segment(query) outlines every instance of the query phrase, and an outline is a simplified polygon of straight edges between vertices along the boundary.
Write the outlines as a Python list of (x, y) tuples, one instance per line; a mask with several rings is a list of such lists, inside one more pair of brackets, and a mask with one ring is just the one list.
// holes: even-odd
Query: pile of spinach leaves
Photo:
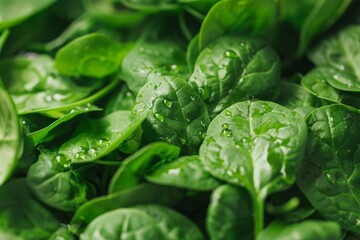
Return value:
[(9, 240), (113, 240), (119, 239), (210, 240), (341, 240), (360, 239), (360, 3), (354, 0), (12, 0), (0, 0), (0, 239)]

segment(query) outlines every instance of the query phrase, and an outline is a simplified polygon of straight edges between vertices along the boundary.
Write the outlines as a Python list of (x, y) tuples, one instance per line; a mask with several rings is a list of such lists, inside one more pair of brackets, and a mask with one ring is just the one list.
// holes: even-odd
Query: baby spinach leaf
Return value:
[(0, 163), (0, 188), (4, 183), (11, 175), (15, 168), (22, 153), (22, 141), (21, 130), (15, 107), (10, 97), (6, 91), (0, 87), (0, 150), (0, 154), (1, 158)]
[(261, 41), (252, 38), (223, 36), (213, 42), (203, 49), (196, 61), (195, 68), (189, 82), (197, 91), (201, 97), (208, 106), (210, 115), (214, 117), (223, 110), (234, 103), (252, 98), (268, 99), (270, 100), (276, 97), (279, 89), (280, 71), (280, 60), (277, 54), (268, 46)]
[(181, 147), (183, 152), (196, 153), (205, 135), (206, 128), (209, 124), (210, 120), (206, 107), (198, 95), (188, 83), (184, 81), (182, 77), (176, 75), (164, 73), (153, 73), (148, 78), (148, 82), (140, 90), (137, 96), (133, 110), (135, 112), (144, 109), (149, 109), (151, 112), (142, 125), (145, 137), (150, 141), (165, 141)]
[(275, 103), (262, 101), (247, 101), (234, 104), (213, 119), (209, 126), (206, 137), (200, 149), (200, 157), (206, 168), (211, 174), (220, 179), (230, 183), (245, 187), (249, 192), (251, 197), (254, 211), (255, 231), (255, 235), (261, 231), (263, 224), (263, 206), (265, 198), (271, 193), (278, 191), (284, 190), (290, 186), (295, 182), (295, 175), (300, 166), (305, 149), (306, 137), (306, 125), (303, 118), (295, 112), (289, 110)]
[(161, 166), (151, 173), (146, 175), (146, 179), (150, 182), (162, 185), (174, 186), (176, 187), (198, 191), (205, 191), (212, 190), (220, 185), (220, 181), (219, 181), (213, 177), (205, 170), (203, 165), (198, 156), (185, 156), (175, 160), (174, 160)]
[(200, 52), (199, 43), (199, 34), (196, 34), (190, 42), (187, 49), (186, 54), (186, 58), (189, 71), (192, 72), (194, 71), (194, 67), (196, 62), (196, 60), (201, 51)]
[(109, 185), (109, 193), (112, 193), (127, 189), (136, 186), (152, 168), (156, 165), (162, 165), (177, 158), (180, 152), (180, 148), (176, 146), (161, 142), (153, 143), (146, 146), (124, 160), (123, 163), (114, 175)]
[(57, 154), (57, 152), (42, 152), (39, 157), (39, 160), (30, 167), (27, 176), (27, 183), (33, 194), (42, 202), (54, 208), (64, 211), (75, 211), (80, 206), (88, 200), (88, 187), (84, 178), (78, 173), (69, 168), (69, 163), (67, 163), (63, 156)]
[(139, 148), (140, 146), (143, 133), (141, 126), (140, 126), (130, 135), (119, 145), (118, 150), (124, 153), (128, 154), (132, 154), (136, 152)]
[(341, 105), (332, 105), (316, 109), (306, 119), (308, 126), (308, 141), (305, 160), (297, 181), (300, 188), (309, 200), (312, 205), (327, 219), (337, 221), (343, 228), (360, 234), (360, 228), (359, 224), (360, 218), (360, 193), (357, 188), (359, 178), (357, 173), (359, 170), (358, 164), (360, 153), (360, 142), (358, 137), (358, 133), (360, 129), (360, 114), (352, 111)]
[(334, 76), (327, 79), (328, 83), (335, 88), (344, 91), (360, 92), (360, 53), (353, 50), (359, 48), (360, 36), (360, 26), (354, 25), (342, 30), (335, 35), (322, 41), (310, 54), (310, 58), (317, 66), (326, 66), (327, 70)]
[(298, 239), (307, 240), (338, 240), (342, 239), (342, 235), (341, 230), (339, 226), (336, 222), (331, 222), (315, 220), (309, 220), (298, 223), (290, 224), (274, 220), (264, 231), (263, 230), (255, 240), (266, 240), (270, 239), (279, 240), (300, 240)]
[(57, 231), (53, 233), (49, 239), (50, 240), (76, 240), (75, 236), (65, 227), (60, 227)]
[(204, 49), (210, 43), (221, 36), (228, 35), (245, 35), (264, 38), (271, 39), (277, 27), (278, 21), (278, 10), (279, 6), (277, 1), (271, 0), (223, 0), (225, 1), (220, 1), (213, 6), (208, 13), (202, 23), (199, 35), (199, 39), (200, 49)]
[(131, 90), (136, 93), (144, 86), (147, 81), (147, 76), (156, 69), (181, 74), (187, 73), (184, 50), (181, 45), (173, 41), (167, 40), (163, 40), (158, 42), (141, 42), (131, 51), (126, 56), (122, 64), (121, 73), (123, 78)]
[(196, 225), (187, 218), (181, 214), (169, 208), (163, 206), (157, 205), (153, 205), (141, 205), (133, 207), (147, 214), (146, 215), (152, 218), (162, 233), (163, 235), (163, 239), (172, 240), (200, 240), (205, 239), (203, 235)]
[(72, 232), (78, 233), (82, 232), (83, 228), (98, 216), (115, 209), (129, 207), (141, 204), (155, 204), (172, 206), (180, 202), (183, 197), (184, 193), (183, 191), (179, 189), (151, 184), (142, 184), (129, 189), (128, 189), (105, 196), (98, 197), (91, 200), (82, 205), (75, 213), (71, 221), (71, 226)]
[(333, 87), (330, 83), (332, 81), (338, 81), (333, 78), (339, 78), (346, 79), (341, 77), (341, 72), (333, 68), (322, 66), (321, 67), (317, 67), (313, 69), (303, 77), (301, 81), (301, 85), (308, 91), (312, 94), (322, 99), (337, 103), (340, 103), (357, 108), (360, 108), (360, 93), (354, 92), (348, 92), (339, 90)]
[[(250, 196), (244, 189), (229, 185), (224, 185), (217, 188), (213, 191), (207, 212), (206, 223), (206, 227), (210, 240), (237, 240), (241, 235), (241, 239), (246, 240), (254, 239), (253, 234), (253, 222), (251, 221), (253, 217), (251, 210), (252, 209)], [(226, 219), (226, 221), (222, 221), (219, 219)]]
[(88, 105), (76, 107), (69, 111), (69, 113), (63, 116), (50, 124), (44, 128), (28, 134), (27, 137), (30, 138), (34, 145), (35, 146), (36, 146), (41, 143), (47, 142), (51, 140), (56, 137), (56, 132), (55, 134), (54, 129), (58, 128), (58, 126), (64, 123), (69, 121), (79, 115), (82, 114), (94, 111), (100, 111), (101, 109), (93, 105), (89, 104)]
[(82, 1), (87, 12), (92, 18), (99, 22), (101, 22), (110, 26), (121, 28), (127, 28), (134, 27), (139, 24), (144, 20), (147, 15), (145, 13), (137, 11), (132, 11), (128, 9), (124, 8), (120, 9), (116, 8), (115, 2), (109, 0), (103, 1), (105, 0), (84, 0)]
[(142, 211), (135, 209), (127, 209), (120, 209), (109, 212), (102, 215), (93, 220), (81, 235), (80, 238), (82, 240), (90, 240), (95, 239), (99, 240), (120, 239), (132, 239), (136, 240), (145, 239), (165, 239), (160, 229), (157, 225), (155, 220)]
[(99, 87), (98, 82), (89, 87), (78, 86), (69, 78), (59, 75), (53, 67), (52, 59), (46, 55), (35, 55), (34, 57), (30, 56), (20, 56), (5, 60), (0, 61), (0, 75), (7, 89), (11, 95), (16, 105), (19, 114), (24, 114), (32, 112), (43, 111), (53, 108), (62, 107), (67, 104), (73, 104), (73, 102), (82, 99), (90, 94), (94, 90)]
[(75, 136), (62, 144), (58, 153), (73, 163), (81, 163), (93, 161), (106, 155), (117, 148), (124, 140), (136, 130), (147, 116), (147, 111), (138, 112), (136, 115), (131, 113), (130, 111), (117, 111), (98, 119), (85, 119), (77, 130)]
[(85, 76), (97, 78), (102, 78), (114, 73), (120, 66), (122, 60), (130, 48), (130, 45), (122, 44), (109, 38), (106, 36), (96, 33), (92, 33), (78, 38), (69, 43), (63, 47), (57, 52), (54, 63), (55, 68), (62, 74), (73, 76)]
[(9, 1), (7, 0), (0, 0), (0, 31), (7, 28), (11, 27), (23, 22), (33, 15), (41, 11), (50, 6), (56, 2), (56, 0), (26, 0), (28, 1), (16, 0)]
[(131, 110), (133, 105), (134, 105), (136, 96), (130, 91), (126, 84), (123, 85), (118, 87), (110, 96), (105, 107), (105, 114), (107, 114), (120, 110)]
[(59, 226), (59, 222), (52, 213), (35, 199), (33, 197), (27, 186), (25, 179), (14, 179), (0, 188), (0, 237), (2, 232), (15, 235), (20, 237), (20, 239), (27, 240), (47, 240), (53, 231), (55, 231)]

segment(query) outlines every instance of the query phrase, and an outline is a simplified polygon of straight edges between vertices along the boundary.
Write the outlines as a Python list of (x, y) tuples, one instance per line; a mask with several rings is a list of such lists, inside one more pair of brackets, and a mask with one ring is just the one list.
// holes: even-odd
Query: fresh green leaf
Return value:
[(300, 188), (312, 204), (326, 219), (336, 221), (344, 228), (353, 232), (360, 233), (360, 228), (359, 224), (360, 218), (360, 206), (359, 192), (356, 187), (359, 180), (357, 173), (359, 171), (357, 163), (360, 155), (360, 142), (358, 136), (358, 129), (360, 129), (360, 114), (352, 111), (341, 105), (330, 105), (315, 110), (307, 117), (308, 133), (309, 138), (306, 150), (305, 160), (297, 181)]
[(165, 143), (159, 142), (150, 144), (136, 152), (136, 153), (125, 159), (121, 167), (117, 171), (114, 175), (109, 185), (109, 193), (112, 193), (120, 191), (136, 186), (139, 182), (143, 180), (144, 176), (156, 165), (162, 165), (177, 158), (180, 152), (179, 147)]
[(115, 73), (120, 66), (122, 60), (129, 50), (130, 46), (125, 44), (121, 44), (103, 35), (97, 33), (93, 33), (78, 38), (69, 43), (58, 51), (55, 58), (54, 65), (55, 67), (61, 74), (73, 76), (85, 76), (97, 78), (102, 78), (111, 74)]
[(81, 163), (93, 161), (102, 157), (108, 154), (115, 149), (129, 136), (136, 130), (147, 116), (148, 112), (144, 111), (133, 114), (129, 111), (117, 111), (99, 119), (85, 119), (76, 131), (76, 135), (61, 145), (59, 152), (65, 159), (69, 160), (73, 163)]
[(163, 185), (173, 186), (186, 189), (198, 191), (205, 191), (212, 190), (220, 185), (220, 181), (211, 176), (205, 169), (203, 165), (198, 156), (185, 156), (175, 160), (174, 160), (161, 166), (151, 173), (146, 175), (146, 179), (150, 182), (158, 184)]
[[(224, 185), (215, 189), (212, 194), (209, 206), (207, 211), (206, 224), (207, 231), (211, 240), (237, 240), (241, 235), (241, 239), (246, 240), (254, 239), (253, 235), (252, 208), (250, 196), (244, 189), (229, 185)], [(226, 219), (226, 221), (221, 221), (221, 219)]]
[(10, 97), (6, 91), (0, 87), (0, 150), (0, 154), (1, 158), (0, 163), (0, 188), (11, 176), (11, 175), (15, 168), (22, 153), (22, 141), (21, 130), (15, 107)]

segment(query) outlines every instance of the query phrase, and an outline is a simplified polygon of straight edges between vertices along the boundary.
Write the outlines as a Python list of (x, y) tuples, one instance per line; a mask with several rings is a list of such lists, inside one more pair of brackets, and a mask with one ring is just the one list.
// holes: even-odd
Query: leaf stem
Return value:
[(254, 192), (255, 193), (251, 194), (253, 210), (254, 232), (254, 237), (256, 240), (256, 238), (261, 231), (263, 230), (264, 222), (264, 198), (260, 195)]

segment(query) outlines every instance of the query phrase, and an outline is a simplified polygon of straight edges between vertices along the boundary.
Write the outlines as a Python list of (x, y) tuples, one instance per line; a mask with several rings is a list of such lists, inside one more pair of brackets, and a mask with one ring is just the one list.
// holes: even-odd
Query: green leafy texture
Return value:
[(220, 112), (234, 103), (252, 98), (268, 99), (270, 100), (275, 98), (279, 90), (280, 70), (280, 60), (277, 54), (268, 46), (261, 41), (251, 38), (241, 37), (222, 36), (204, 48), (197, 59), (194, 71), (189, 82), (197, 91), (201, 97), (208, 106), (210, 115), (213, 117), (220, 113)]
[(321, 106), (321, 102), (302, 87), (298, 84), (289, 82), (282, 81), (284, 82), (281, 82), (281, 93), (277, 100), (276, 101), (283, 106), (284, 106), (290, 109), (296, 109), (300, 107), (317, 107)]
[(180, 7), (176, 0), (120, 0), (120, 2), (129, 8), (146, 12), (150, 12), (169, 11), (173, 11), (179, 9)]
[(342, 240), (342, 233), (339, 225), (335, 222), (331, 222), (315, 220), (309, 220), (298, 223), (290, 224), (274, 220), (265, 230), (263, 230), (255, 240), (266, 240), (270, 239), (275, 240), (334, 240)]
[(169, 208), (158, 205), (141, 205), (133, 207), (143, 212), (148, 216), (152, 218), (162, 233), (164, 237), (161, 239), (174, 240), (200, 240), (205, 239), (202, 233), (194, 223), (187, 218), (181, 214)]
[(64, 158), (55, 152), (42, 152), (39, 157), (39, 160), (30, 167), (27, 176), (27, 183), (33, 194), (41, 201), (51, 207), (64, 211), (75, 211), (80, 206), (87, 201), (88, 189), (85, 179), (78, 173), (70, 169)]
[(113, 193), (134, 187), (142, 181), (143, 181), (144, 177), (153, 167), (158, 165), (162, 165), (177, 158), (180, 152), (180, 148), (176, 146), (161, 142), (150, 144), (144, 147), (123, 161), (123, 163), (114, 175), (109, 185), (109, 193)]
[(49, 239), (50, 240), (76, 240), (75, 236), (65, 227), (60, 227), (57, 231), (53, 233)]
[(71, 226), (72, 232), (79, 233), (93, 220), (97, 217), (105, 213), (115, 209), (129, 207), (141, 204), (155, 204), (172, 206), (180, 202), (183, 197), (184, 193), (183, 191), (179, 189), (151, 184), (142, 184), (130, 189), (108, 195), (95, 198), (82, 205), (76, 212), (71, 221)]
[(209, 191), (214, 189), (222, 183), (213, 177), (205, 170), (203, 165), (198, 156), (185, 156), (170, 162), (158, 168), (150, 174), (146, 175), (146, 179), (150, 182), (162, 185), (174, 186), (177, 187), (197, 191)]
[(353, 232), (360, 233), (360, 228), (359, 224), (360, 218), (360, 192), (357, 188), (359, 180), (358, 172), (359, 170), (360, 143), (358, 133), (360, 130), (360, 115), (356, 112), (352, 112), (345, 107), (340, 105), (333, 105), (320, 108), (314, 111), (307, 117), (308, 131), (309, 136), (304, 164), (297, 180), (299, 186), (310, 202), (326, 219), (337, 221), (342, 227)]
[(313, 69), (304, 76), (301, 81), (301, 85), (308, 91), (312, 94), (322, 99), (337, 103), (340, 103), (357, 108), (360, 108), (360, 93), (342, 91), (334, 88), (329, 82), (332, 81), (337, 81), (333, 78), (340, 78), (342, 73), (334, 68), (322, 66), (323, 67), (317, 67)]
[(14, 26), (23, 22), (32, 16), (48, 7), (56, 2), (56, 0), (27, 0), (29, 1), (15, 0), (10, 1), (6, 0), (0, 0), (0, 31), (7, 28)]
[(298, 53), (299, 56), (303, 55), (307, 49), (310, 43), (314, 38), (332, 25), (344, 12), (348, 6), (351, 2), (351, 0), (321, 0), (319, 1), (314, 1), (312, 9), (306, 17), (304, 21), (301, 26)]
[(34, 132), (29, 133), (26, 137), (30, 138), (34, 145), (35, 146), (36, 146), (41, 143), (47, 142), (57, 137), (57, 133), (53, 130), (58, 129), (58, 127), (62, 124), (69, 121), (79, 115), (94, 111), (101, 111), (101, 109), (93, 105), (89, 104), (88, 105), (76, 107), (69, 111), (69, 113), (63, 116), (44, 128), (41, 129)]
[(124, 153), (128, 154), (132, 154), (136, 152), (139, 149), (141, 142), (143, 131), (140, 125), (136, 130), (119, 145), (118, 150)]
[(189, 84), (183, 80), (181, 76), (165, 73), (156, 73), (150, 75), (146, 84), (140, 90), (137, 96), (133, 110), (135, 113), (140, 110), (148, 108), (151, 112), (142, 125), (145, 137), (150, 141), (164, 141), (181, 147), (183, 152), (187, 152), (191, 154), (196, 154), (201, 143), (205, 135), (206, 129), (210, 121), (210, 119), (205, 105), (199, 96)]
[(202, 23), (199, 35), (199, 43), (200, 49), (204, 49), (210, 43), (216, 39), (225, 35), (239, 35), (237, 36), (245, 35), (264, 38), (271, 39), (276, 31), (278, 22), (278, 10), (279, 6), (277, 1), (272, 0), (223, 0), (225, 1), (220, 1), (211, 8)]
[(79, 163), (90, 162), (105, 156), (115, 149), (128, 137), (136, 130), (148, 115), (147, 111), (138, 112), (137, 114), (133, 114), (129, 111), (117, 111), (98, 119), (86, 119), (82, 121), (74, 136), (60, 146), (59, 154), (71, 161), (71, 163)]
[[(3, 234), (15, 235), (24, 240), (47, 240), (53, 231), (54, 231), (58, 228), (60, 223), (58, 221), (49, 210), (32, 197), (32, 195), (27, 186), (25, 179), (14, 179), (0, 188), (0, 236)], [(1, 239), (7, 239), (6, 237)]]
[(111, 74), (115, 73), (120, 66), (122, 60), (129, 50), (130, 45), (122, 44), (109, 38), (106, 36), (96, 33), (92, 33), (78, 38), (72, 41), (60, 49), (55, 56), (54, 66), (61, 74), (73, 76), (85, 76), (97, 78), (102, 78)]
[(87, 13), (94, 19), (110, 26), (122, 28), (129, 28), (134, 27), (139, 24), (144, 20), (147, 15), (142, 12), (134, 11), (129, 10), (124, 8), (125, 9), (118, 10), (115, 5), (115, 2), (111, 1), (95, 0), (82, 0)]
[(132, 92), (136, 93), (146, 84), (148, 75), (155, 70), (162, 70), (182, 74), (187, 73), (184, 50), (181, 46), (181, 44), (168, 40), (162, 40), (157, 42), (141, 42), (127, 54), (123, 61), (121, 69), (122, 76), (125, 81)]
[(100, 216), (93, 220), (81, 235), (80, 238), (82, 240), (120, 240), (131, 239), (135, 240), (152, 239), (164, 239), (163, 235), (155, 220), (142, 211), (135, 209), (119, 209), (104, 214)]
[(271, 193), (278, 191), (284, 190), (290, 186), (295, 182), (295, 175), (301, 164), (305, 148), (306, 138), (306, 125), (303, 118), (295, 112), (289, 110), (275, 103), (263, 101), (248, 101), (235, 104), (225, 110), (214, 119), (209, 126), (206, 137), (200, 149), (200, 157), (206, 168), (211, 174), (220, 179), (230, 183), (245, 187), (249, 191), (252, 201), (254, 213), (255, 229), (255, 236), (260, 232), (263, 226), (263, 205), (266, 197)]
[(0, 188), (4, 183), (11, 175), (15, 168), (22, 153), (22, 141), (21, 130), (15, 107), (10, 97), (5, 90), (0, 87), (0, 146), (0, 154), (1, 158), (0, 163)]
[(123, 85), (119, 86), (118, 86), (111, 95), (110, 95), (105, 107), (105, 114), (107, 114), (120, 110), (131, 110), (133, 105), (134, 105), (136, 96), (130, 91), (126, 84)]
[(11, 32), (7, 29), (6, 29), (1, 33), (0, 38), (0, 55), (2, 50), (2, 49), (10, 33)]
[(329, 67), (328, 68), (333, 77), (327, 79), (328, 83), (335, 88), (344, 91), (360, 92), (360, 52), (355, 50), (360, 48), (360, 26), (353, 25), (341, 30), (340, 32), (333, 36), (322, 41), (319, 46), (316, 47), (314, 51), (310, 53), (310, 58), (316, 65)]
[(45, 111), (62, 107), (67, 104), (71, 104), (84, 98), (90, 94), (94, 90), (99, 87), (99, 83), (95, 83), (89, 87), (78, 86), (69, 78), (59, 75), (53, 67), (53, 61), (48, 55), (37, 55), (35, 56), (20, 56), (9, 59), (2, 60), (0, 63), (0, 74), (5, 86), (11, 95), (16, 105), (19, 114), (33, 113), (34, 112)]
[[(252, 209), (250, 196), (244, 189), (229, 185), (224, 185), (215, 189), (212, 194), (209, 206), (207, 211), (206, 224), (207, 231), (211, 240), (238, 240), (240, 235), (242, 240), (249, 240), (254, 239), (253, 234), (253, 222), (251, 221), (253, 217), (251, 210)], [(221, 221), (222, 218), (225, 221)]]
[(199, 36), (197, 33), (190, 42), (187, 48), (186, 54), (186, 58), (189, 71), (193, 73), (194, 69), (197, 58), (201, 52), (199, 46)]

